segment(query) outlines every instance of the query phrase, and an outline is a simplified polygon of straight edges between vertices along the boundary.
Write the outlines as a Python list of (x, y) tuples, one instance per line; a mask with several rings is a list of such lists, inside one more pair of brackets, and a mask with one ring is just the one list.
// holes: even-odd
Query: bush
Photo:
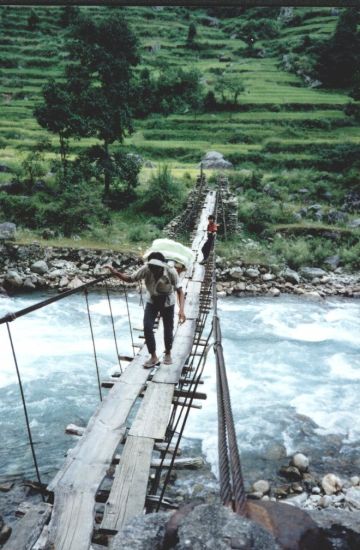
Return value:
[(157, 174), (152, 176), (150, 180), (148, 189), (144, 192), (142, 197), (139, 202), (138, 209), (153, 215), (163, 217), (167, 220), (169, 220), (180, 212), (183, 207), (185, 198), (185, 193), (183, 183), (173, 179), (171, 172), (167, 165), (158, 168)]
[(295, 238), (286, 238), (278, 237), (274, 239), (271, 249), (274, 253), (285, 261), (291, 268), (296, 269), (304, 265), (318, 267), (322, 266), (325, 259), (335, 253), (334, 247), (334, 243), (324, 238), (307, 238), (303, 237)]
[(317, 150), (319, 159), (317, 162), (319, 168), (323, 170), (341, 172), (353, 168), (360, 167), (360, 145), (356, 144), (343, 143), (332, 147), (323, 147)]

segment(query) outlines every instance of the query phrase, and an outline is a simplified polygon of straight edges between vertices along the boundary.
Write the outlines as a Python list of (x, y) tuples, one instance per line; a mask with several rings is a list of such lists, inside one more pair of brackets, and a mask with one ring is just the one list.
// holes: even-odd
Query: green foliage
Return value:
[(197, 35), (197, 31), (196, 26), (194, 22), (191, 22), (188, 29), (188, 33), (186, 43), (187, 47), (191, 48), (194, 46), (195, 38)]
[(328, 257), (334, 254), (333, 243), (329, 240), (322, 238), (304, 238), (306, 237), (291, 238), (287, 237), (286, 239), (279, 236), (274, 239), (271, 249), (276, 256), (282, 258), (291, 268), (296, 269), (305, 265), (318, 267), (323, 265), (323, 261)]
[(334, 147), (326, 147), (318, 148), (317, 154), (319, 159), (317, 163), (320, 168), (324, 170), (340, 172), (360, 167), (360, 145), (344, 143), (345, 144), (339, 144)]
[(158, 78), (151, 78), (150, 72), (146, 69), (141, 72), (135, 88), (132, 106), (135, 114), (140, 117), (144, 117), (152, 113), (161, 113), (167, 115), (171, 113), (185, 111), (191, 109), (197, 111), (202, 105), (203, 88), (201, 82), (201, 76), (198, 70), (171, 69), (167, 67), (159, 74)]
[(240, 93), (245, 90), (244, 86), (241, 80), (235, 79), (233, 75), (229, 73), (224, 73), (220, 76), (219, 76), (215, 84), (215, 91), (220, 94), (223, 103), (229, 103), (235, 105), (237, 104)]
[(292, 209), (287, 205), (282, 202), (278, 202), (269, 196), (257, 194), (255, 201), (250, 201), (246, 199), (241, 200), (239, 204), (239, 208), (238, 212), (239, 216), (239, 220), (243, 225), (246, 231), (259, 235), (271, 225), (277, 223), (286, 223), (292, 220)]
[(161, 217), (166, 222), (179, 213), (182, 209), (185, 198), (185, 194), (182, 182), (178, 181), (174, 179), (168, 166), (164, 165), (159, 168), (157, 174), (151, 177), (148, 188), (143, 194), (139, 202), (139, 209), (152, 215)]
[(357, 243), (352, 246), (347, 248), (343, 247), (341, 250), (341, 257), (343, 264), (344, 262), (345, 267), (349, 268), (353, 270), (360, 270), (360, 238)]
[(34, 31), (37, 27), (39, 23), (39, 17), (35, 10), (33, 9), (32, 9), (29, 15), (27, 22), (27, 27), (29, 31)]
[(330, 87), (342, 88), (351, 86), (354, 81), (354, 77), (360, 70), (360, 34), (357, 28), (360, 20), (359, 8), (348, 8), (341, 13), (333, 36), (323, 44), (319, 54), (316, 69), (319, 78), (325, 86)]
[(30, 185), (32, 187), (35, 183), (37, 179), (43, 177), (46, 173), (46, 168), (44, 160), (44, 154), (42, 150), (37, 150), (31, 152), (27, 154), (21, 165), (24, 177)]
[(79, 17), (80, 11), (79, 6), (67, 5), (62, 8), (60, 16), (59, 21), (60, 26), (65, 28), (75, 23), (77, 18)]

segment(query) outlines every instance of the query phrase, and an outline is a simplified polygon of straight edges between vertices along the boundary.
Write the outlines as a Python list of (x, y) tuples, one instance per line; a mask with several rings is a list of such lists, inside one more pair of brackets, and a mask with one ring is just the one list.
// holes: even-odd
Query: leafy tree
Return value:
[(44, 162), (44, 153), (40, 150), (29, 152), (21, 164), (22, 170), (27, 181), (31, 187), (35, 184), (37, 178), (41, 178), (46, 174), (46, 170)]
[(195, 38), (197, 34), (197, 30), (195, 25), (194, 22), (191, 22), (188, 29), (187, 41), (186, 42), (187, 47), (191, 48), (194, 46)]
[(79, 19), (72, 32), (73, 40), (70, 50), (72, 63), (67, 67), (68, 88), (76, 99), (76, 114), (82, 121), (81, 127), (83, 136), (89, 136), (99, 139), (102, 143), (98, 161), (102, 168), (104, 179), (104, 193), (108, 195), (113, 171), (110, 149), (110, 145), (117, 141), (122, 143), (125, 136), (133, 132), (132, 117), (130, 105), (132, 93), (132, 68), (138, 64), (139, 60), (136, 37), (121, 14), (117, 13), (98, 22), (87, 18)]
[(29, 15), (27, 22), (27, 26), (28, 30), (32, 31), (36, 29), (40, 20), (36, 12), (32, 9)]
[(80, 11), (78, 6), (68, 5), (63, 7), (60, 16), (59, 22), (60, 26), (64, 27), (65, 28), (74, 23), (79, 15)]
[[(107, 198), (108, 205), (115, 209), (121, 208), (125, 203), (127, 204), (135, 199), (136, 195), (135, 191), (138, 184), (138, 176), (141, 168), (142, 160), (138, 155), (124, 152), (122, 150), (111, 153), (109, 160), (110, 163), (108, 168), (110, 172), (112, 180), (112, 187), (109, 191)], [(102, 147), (98, 146), (94, 146), (84, 153), (82, 158), (97, 168), (98, 173), (103, 170), (103, 164), (108, 159), (104, 158), (104, 151)]]
[(135, 89), (135, 93), (133, 95), (132, 109), (134, 113), (137, 117), (143, 118), (145, 117), (154, 110), (154, 106), (156, 103), (156, 92), (155, 88), (156, 84), (153, 78), (151, 78), (150, 71), (145, 67), (140, 73), (138, 78), (134, 85)]
[(360, 36), (357, 27), (360, 21), (359, 10), (354, 8), (350, 8), (343, 11), (340, 16), (333, 36), (322, 45), (315, 69), (318, 77), (325, 86), (341, 88), (352, 86), (354, 76), (360, 69)]
[(70, 137), (79, 137), (86, 134), (86, 121), (76, 113), (77, 102), (76, 97), (71, 91), (67, 83), (57, 83), (51, 79), (42, 89), (44, 103), (35, 107), (34, 114), (39, 124), (48, 131), (59, 136), (60, 148), (60, 154), (63, 176), (66, 177), (67, 167), (67, 158), (69, 150), (68, 141)]
[(181, 210), (184, 199), (184, 192), (183, 188), (178, 182), (173, 179), (169, 166), (165, 165), (159, 168), (157, 174), (152, 176), (150, 180), (148, 189), (145, 192), (141, 201), (141, 210), (153, 215), (163, 218), (165, 223), (168, 220)]
[(203, 104), (203, 87), (200, 79), (201, 75), (197, 70), (192, 69), (188, 71), (181, 69), (176, 70), (167, 67), (162, 70), (157, 79), (152, 78), (148, 70), (146, 69), (142, 71), (136, 85), (136, 90), (133, 96), (132, 104), (134, 112), (137, 116), (144, 117), (153, 112), (168, 114), (172, 112), (181, 111), (188, 109), (192, 109), (196, 110)]
[(215, 91), (221, 94), (223, 103), (230, 102), (236, 105), (238, 100), (239, 94), (244, 90), (244, 86), (241, 80), (228, 73), (225, 73), (220, 76), (215, 85)]

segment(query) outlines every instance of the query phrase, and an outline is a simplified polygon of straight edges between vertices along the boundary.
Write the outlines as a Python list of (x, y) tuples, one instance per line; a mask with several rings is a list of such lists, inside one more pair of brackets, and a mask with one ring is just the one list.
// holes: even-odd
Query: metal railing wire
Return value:
[[(39, 468), (34, 446), (30, 425), (25, 396), (14, 344), (9, 323), (19, 318), (56, 302), (64, 299), (74, 294), (84, 292), (86, 303), (87, 313), (90, 329), (97, 375), (97, 380), (100, 397), (102, 401), (101, 383), (94, 335), (88, 297), (88, 288), (108, 279), (112, 274), (107, 274), (96, 278), (75, 288), (56, 295), (37, 303), (17, 311), (9, 313), (0, 318), (0, 325), (6, 324), (11, 349), (17, 375), (21, 398), (23, 406), (28, 437), (38, 484), (42, 485), (41, 481)], [(112, 322), (113, 332), (116, 347), (117, 357), (122, 372), (119, 356), (116, 338), (115, 329), (110, 299), (107, 285), (105, 285), (109, 304), (109, 308)], [(132, 343), (133, 343), (130, 318), (129, 321)], [(127, 304), (128, 316), (129, 314), (129, 308)], [(127, 294), (125, 294), (127, 302)]]

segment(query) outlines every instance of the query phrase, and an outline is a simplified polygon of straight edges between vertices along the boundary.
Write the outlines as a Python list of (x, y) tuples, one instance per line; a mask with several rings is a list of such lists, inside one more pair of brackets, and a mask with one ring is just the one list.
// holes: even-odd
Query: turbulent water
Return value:
[[(258, 298), (220, 300), (219, 305), (225, 357), (240, 451), (246, 478), (272, 477), (280, 463), (286, 463), (285, 456), (297, 450), (309, 454), (314, 466), (320, 470), (336, 469), (356, 473), (360, 467), (360, 425), (358, 421), (360, 412), (360, 302), (353, 300), (308, 301), (302, 298), (281, 297), (276, 299)], [(10, 323), (11, 334), (24, 388), (33, 438), (42, 476), (45, 480), (50, 478), (61, 464), (65, 450), (73, 444), (73, 438), (64, 435), (64, 427), (69, 423), (86, 424), (99, 400), (99, 390), (85, 299), (75, 295)], [(33, 469), (13, 355), (6, 326), (0, 325), (0, 431), (2, 444), (0, 450), (0, 478), (35, 477)], [(185, 446), (198, 448), (199, 442), (215, 473), (217, 469), (217, 420), (214, 358), (210, 352), (202, 388), (208, 395), (201, 411), (191, 410), (186, 431)], [(107, 379), (116, 366), (116, 355), (107, 296), (101, 293), (90, 293), (90, 304), (98, 365), (101, 379)], [(111, 300), (120, 353), (129, 355), (132, 350), (125, 299), (114, 293)], [(47, 296), (38, 294), (28, 296), (0, 299), (0, 315), (23, 308)], [(131, 295), (130, 302), (133, 327), (142, 327), (142, 311), (138, 296)]]

